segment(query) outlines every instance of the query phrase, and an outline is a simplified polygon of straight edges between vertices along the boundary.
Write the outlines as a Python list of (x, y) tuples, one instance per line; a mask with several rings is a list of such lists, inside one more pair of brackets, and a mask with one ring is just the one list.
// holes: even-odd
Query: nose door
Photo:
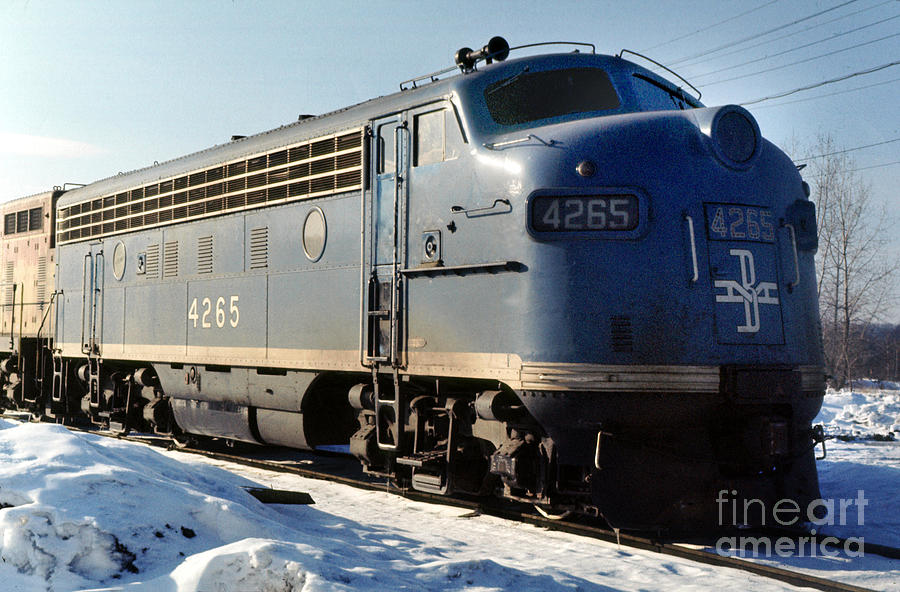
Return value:
[(712, 203), (705, 203), (705, 212), (709, 254), (709, 261), (714, 293), (717, 341), (722, 344), (776, 345), (784, 343), (777, 260), (776, 228), (772, 210), (765, 207)]

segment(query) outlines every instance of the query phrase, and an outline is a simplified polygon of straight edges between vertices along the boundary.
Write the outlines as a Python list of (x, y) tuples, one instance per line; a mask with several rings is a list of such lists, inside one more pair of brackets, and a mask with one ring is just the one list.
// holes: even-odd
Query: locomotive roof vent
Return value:
[(472, 71), (478, 61), (484, 59), (488, 65), (495, 59), (498, 61), (503, 61), (508, 57), (510, 50), (509, 44), (503, 37), (495, 36), (488, 43), (479, 50), (473, 50), (467, 47), (464, 47), (458, 50), (455, 55), (455, 63), (464, 71)]

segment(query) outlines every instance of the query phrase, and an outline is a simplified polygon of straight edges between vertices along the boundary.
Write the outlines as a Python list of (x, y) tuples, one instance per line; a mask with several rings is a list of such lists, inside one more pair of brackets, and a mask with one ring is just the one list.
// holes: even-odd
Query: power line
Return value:
[(884, 145), (900, 141), (900, 138), (888, 140), (856, 147), (831, 152), (802, 158), (796, 160), (793, 162), (799, 162), (807, 160), (822, 158), (852, 152), (863, 149)]
[(872, 73), (892, 67), (900, 64), (900, 60), (888, 63), (865, 70), (856, 72), (833, 79), (823, 81), (774, 95), (741, 103), (742, 106), (749, 105), (769, 100), (780, 98), (804, 91), (809, 90), (845, 80), (855, 77)]
[(872, 169), (876, 168), (880, 168), (893, 165), (900, 164), (900, 160), (896, 161), (881, 164), (862, 167), (850, 170), (849, 172), (855, 172), (859, 171)]
[(755, 48), (773, 43), (789, 37), (795, 37), (806, 32), (874, 9), (882, 6), (886, 4), (895, 3), (897, 0), (885, 0), (878, 4), (856, 11), (819, 23), (809, 26), (798, 31), (789, 32), (772, 39), (761, 41), (757, 43), (722, 54), (717, 57), (709, 57), (705, 59), (694, 61), (688, 64), (682, 64), (682, 67), (689, 65), (695, 65), (707, 62), (715, 59), (719, 59)]
[(770, 59), (819, 44), (834, 40), (840, 37), (854, 33), (895, 19), (900, 18), (900, 14), (884, 19), (821, 39), (772, 54), (766, 55), (758, 58), (697, 75), (690, 77), (693, 79), (701, 78), (747, 65)]
[(836, 6), (835, 6), (801, 18), (768, 30), (745, 37), (737, 41), (728, 43), (706, 51), (679, 59), (667, 64), (671, 67), (687, 61), (726, 49), (769, 34), (789, 27), (822, 15), (853, 3), (859, 0), (848, 0)]
[(900, 36), (900, 32), (844, 48), (786, 64), (769, 68), (751, 73), (721, 80), (711, 82), (704, 85), (706, 87), (755, 76), (762, 74), (805, 63), (861, 47), (869, 45), (895, 37)]
[(777, 2), (779, 0), (771, 0), (771, 1), (742, 13), (712, 24), (692, 32), (669, 40), (658, 44), (647, 49), (641, 50), (642, 54), (648, 52), (665, 45), (679, 41), (739, 18), (743, 17)]
[(804, 102), (825, 98), (837, 95), (849, 93), (898, 82), (900, 82), (900, 78), (894, 78), (894, 79), (853, 88), (814, 96), (810, 97), (792, 100), (768, 105), (764, 105), (754, 108), (754, 112), (763, 109)]

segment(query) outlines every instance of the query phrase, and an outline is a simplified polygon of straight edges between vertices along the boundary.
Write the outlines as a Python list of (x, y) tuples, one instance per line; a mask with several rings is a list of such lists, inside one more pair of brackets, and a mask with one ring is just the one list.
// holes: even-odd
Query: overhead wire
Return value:
[(867, 69), (838, 77), (797, 88), (774, 95), (739, 103), (743, 106), (754, 104), (787, 96), (800, 92), (817, 88), (845, 80), (856, 77), (869, 74), (895, 66), (900, 65), (900, 61), (895, 61)]
[(826, 98), (833, 96), (855, 92), (889, 84), (900, 82), (900, 78), (895, 78), (889, 80), (838, 91), (787, 101), (755, 107), (754, 110), (758, 110), (805, 102)]
[[(673, 66), (687, 62), (700, 63), (742, 52), (789, 37), (796, 37), (800, 34), (883, 6), (897, 0), (889, 0), (803, 28), (799, 31), (788, 32), (775, 38), (757, 42), (747, 47), (747, 42), (781, 31), (852, 4), (858, 0), (849, 0), (834, 6), (718, 47), (673, 61), (668, 65)], [(900, 18), (898, 13), (861, 26), (769, 55), (698, 75), (704, 77), (784, 55), (853, 34)], [(784, 92), (742, 103), (746, 105), (756, 104), (819, 88), (856, 77), (870, 74), (899, 65), (900, 61), (893, 61), (881, 65), (789, 90)], [(892, 34), (786, 64), (722, 80), (711, 82), (707, 86), (754, 76), (828, 57), (897, 37), (900, 33)], [(755, 7), (744, 12), (658, 44), (643, 51), (648, 51), (698, 34), (721, 25), (741, 18), (771, 5), (773, 1)], [(771, 107), (813, 100), (894, 83), (900, 79), (893, 79), (850, 89), (760, 107)], [(815, 159), (900, 142), (900, 138), (887, 140), (809, 157), (804, 160)], [(900, 164), (900, 160), (854, 169), (860, 171)], [(717, 57), (706, 57), (730, 48), (735, 49)]]
[(687, 34), (682, 35), (648, 48), (640, 50), (642, 53), (646, 53), (655, 49), (687, 38), (706, 31), (731, 21), (741, 18), (768, 6), (777, 2), (779, 0), (770, 0), (770, 1), (757, 7), (736, 15), (717, 22)]
[(792, 31), (779, 36), (727, 52), (715, 57), (708, 57), (704, 59), (695, 61), (691, 60), (687, 63), (679, 64), (683, 67), (689, 65), (695, 65), (707, 62), (715, 59), (719, 59), (772, 43), (776, 42), (789, 37), (794, 37), (829, 24), (884, 6), (885, 4), (896, 3), (897, 0), (886, 0), (869, 7), (842, 15), (829, 20), (814, 24), (797, 31)]
[(900, 141), (900, 138), (895, 138), (893, 139), (879, 142), (830, 152), (812, 156), (795, 159), (794, 162), (802, 162), (802, 161), (828, 157), (852, 152), (873, 147), (894, 143)]
[(715, 81), (705, 84), (706, 87), (712, 86), (759, 75), (820, 59), (862, 47), (866, 46), (892, 38), (900, 36), (900, 32), (886, 36), (822, 54), (801, 60), (742, 75)]
[(693, 76), (691, 78), (693, 80), (755, 63), (773, 58), (816, 45), (837, 39), (844, 36), (854, 33), (900, 18), (900, 13), (877, 21), (824, 38), (772, 54), (769, 54), (761, 57)]
[(787, 28), (833, 11), (858, 1), (859, 0), (848, 0), (840, 4), (832, 7), (778, 26), (762, 32), (759, 32), (736, 41), (724, 44), (712, 49), (678, 59), (666, 64), (670, 67), (675, 66), (684, 62), (729, 48)]
[(859, 171), (872, 169), (876, 168), (880, 168), (893, 165), (900, 164), (900, 160), (876, 165), (874, 165), (852, 169), (848, 172), (855, 172)]

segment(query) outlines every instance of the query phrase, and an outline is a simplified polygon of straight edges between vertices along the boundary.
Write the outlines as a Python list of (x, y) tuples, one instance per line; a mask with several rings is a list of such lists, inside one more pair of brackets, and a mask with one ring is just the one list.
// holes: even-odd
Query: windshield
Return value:
[(571, 114), (614, 109), (620, 106), (619, 98), (606, 72), (596, 68), (577, 68), (531, 72), (526, 67), (516, 75), (490, 84), (484, 92), (487, 107), (493, 120), (500, 125), (512, 125)]
[(634, 73), (633, 78), (635, 82), (635, 92), (640, 102), (641, 110), (653, 111), (658, 110), (683, 110), (701, 106), (698, 101), (678, 88), (665, 85), (644, 74)]

